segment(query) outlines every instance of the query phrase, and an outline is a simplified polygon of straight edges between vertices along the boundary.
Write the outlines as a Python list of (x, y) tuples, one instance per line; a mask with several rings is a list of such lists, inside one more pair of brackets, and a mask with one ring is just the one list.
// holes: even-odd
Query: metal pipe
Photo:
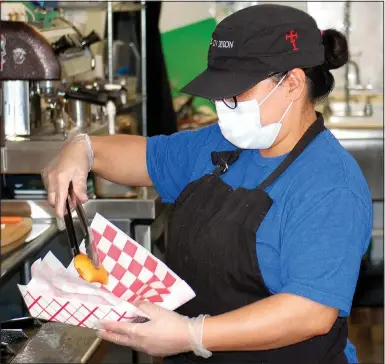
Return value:
[(142, 56), (141, 69), (142, 103), (142, 135), (147, 138), (147, 79), (146, 75), (147, 69), (146, 65), (147, 65), (146, 39), (146, 1), (141, 1), (142, 8), (141, 9), (141, 50)]
[[(351, 116), (350, 96), (349, 81), (349, 61), (345, 66), (345, 75), (344, 79), (345, 83), (344, 86), (345, 116)], [(345, 35), (347, 42), (348, 46), (349, 44), (350, 32), (350, 15), (351, 5), (350, 1), (346, 1), (345, 3), (344, 12), (344, 19)]]
[[(0, 82), (0, 141), (1, 151), (3, 152), (3, 148), (2, 147), (5, 147), (5, 142), (6, 138), (5, 137), (5, 130), (4, 111), (4, 105), (3, 86), (3, 82)], [(1, 159), (2, 160), (4, 164), (3, 154), (2, 152)]]
[(106, 109), (107, 113), (108, 123), (108, 129), (109, 135), (114, 135), (116, 132), (116, 122), (115, 124), (116, 118), (116, 109), (115, 105), (113, 101), (108, 101)]
[(3, 89), (3, 117), (5, 136), (9, 138), (15, 138), (18, 136), (30, 136), (30, 118), (29, 85), (29, 81), (16, 80), (14, 81), (4, 81), (2, 85)]
[(112, 2), (108, 0), (107, 7), (107, 26), (108, 58), (108, 81), (111, 85), (113, 82), (113, 19)]
[(359, 66), (358, 66), (357, 62), (353, 61), (354, 60), (349, 59), (347, 63), (347, 67), (348, 69), (351, 65), (353, 67), (355, 78), (355, 83), (354, 87), (357, 88), (358, 88), (362, 87), (361, 82)]

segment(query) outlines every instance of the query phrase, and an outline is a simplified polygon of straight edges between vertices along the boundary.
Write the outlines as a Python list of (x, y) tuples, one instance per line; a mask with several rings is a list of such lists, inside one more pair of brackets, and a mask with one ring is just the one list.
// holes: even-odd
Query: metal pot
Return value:
[(92, 113), (91, 112), (91, 104), (84, 101), (77, 100), (73, 99), (69, 99), (67, 103), (68, 107), (68, 113), (73, 121), (76, 123), (76, 127), (82, 130), (86, 129), (90, 126), (91, 122)]
[(95, 175), (94, 178), (94, 189), (95, 195), (99, 198), (134, 198), (138, 196), (138, 188), (124, 185), (116, 184), (105, 179), (99, 176)]
[(30, 114), (29, 91), (29, 82), (27, 81), (11, 80), (13, 81), (2, 81), (2, 107), (5, 136), (11, 139), (20, 136), (30, 136)]

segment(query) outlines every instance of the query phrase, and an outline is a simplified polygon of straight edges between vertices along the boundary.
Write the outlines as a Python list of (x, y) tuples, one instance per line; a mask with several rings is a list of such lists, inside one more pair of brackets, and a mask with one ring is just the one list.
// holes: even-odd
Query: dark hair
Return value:
[[(328, 97), (328, 96), (334, 87), (334, 78), (330, 70), (339, 68), (346, 64), (349, 57), (347, 40), (341, 32), (333, 29), (328, 29), (322, 32), (322, 41), (325, 48), (325, 60), (323, 64), (317, 66), (306, 68), (302, 68), (306, 76), (310, 101), (315, 102), (320, 101)], [(276, 81), (279, 81), (287, 72), (275, 74), (271, 77)]]

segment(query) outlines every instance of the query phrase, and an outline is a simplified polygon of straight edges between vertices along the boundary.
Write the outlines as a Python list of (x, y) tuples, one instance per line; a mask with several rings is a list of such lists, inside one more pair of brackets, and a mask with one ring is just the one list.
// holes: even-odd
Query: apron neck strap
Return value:
[(319, 134), (325, 130), (324, 122), (322, 114), (317, 112), (317, 118), (315, 122), (309, 127), (301, 138), (292, 150), (275, 170), (257, 187), (263, 189), (267, 187), (277, 180), (295, 160), (305, 149)]

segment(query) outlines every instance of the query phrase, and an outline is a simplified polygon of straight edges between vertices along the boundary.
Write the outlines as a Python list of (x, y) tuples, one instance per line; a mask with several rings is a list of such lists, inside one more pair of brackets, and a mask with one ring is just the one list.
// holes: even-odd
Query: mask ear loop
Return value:
[(278, 125), (280, 122), (281, 124), (286, 115), (289, 111), (294, 101), (292, 100), (290, 104), (284, 113), (281, 118), (278, 122)]
[(271, 91), (259, 104), (260, 105), (262, 105), (266, 100), (277, 88), (283, 81), (286, 78), (287, 74), (285, 74), (277, 84)]

